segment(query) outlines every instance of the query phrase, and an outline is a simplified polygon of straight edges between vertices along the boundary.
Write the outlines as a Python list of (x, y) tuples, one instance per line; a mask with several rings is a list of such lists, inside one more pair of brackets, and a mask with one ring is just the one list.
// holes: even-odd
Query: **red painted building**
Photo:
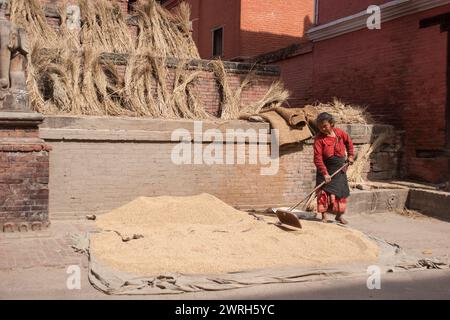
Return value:
[[(215, 56), (220, 56), (226, 60), (243, 59), (287, 46), (293, 43), (300, 42), (314, 21), (314, 12), (315, 0), (219, 0), (187, 0), (191, 8), (191, 19), (194, 39), (198, 46), (201, 57), (205, 59), (209, 59)], [(179, 4), (181, 0), (167, 0), (161, 2), (169, 9), (173, 9)]]
[[(449, 169), (450, 129), (449, 52), (449, 35), (447, 27), (449, 23), (450, 5), (448, 0), (397, 0), (393, 1), (359, 0), (319, 0), (318, 13), (318, 25), (310, 29), (307, 34), (311, 42), (298, 45), (288, 58), (276, 57), (265, 62), (281, 65), (283, 80), (292, 93), (292, 104), (301, 104), (318, 100), (325, 101), (337, 96), (347, 102), (368, 105), (371, 112), (377, 116), (380, 122), (392, 124), (405, 131), (404, 139), (405, 147), (402, 167), (407, 177), (434, 182), (448, 181)], [(367, 25), (367, 7), (372, 4), (379, 4), (381, 11), (381, 29), (368, 30)]]

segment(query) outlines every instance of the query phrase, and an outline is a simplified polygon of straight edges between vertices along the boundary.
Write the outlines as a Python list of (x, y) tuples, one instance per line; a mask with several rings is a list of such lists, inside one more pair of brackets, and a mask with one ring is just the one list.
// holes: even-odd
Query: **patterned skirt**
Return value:
[(319, 213), (327, 213), (340, 214), (344, 214), (346, 210), (347, 198), (339, 198), (334, 195), (323, 190), (317, 190), (317, 209)]

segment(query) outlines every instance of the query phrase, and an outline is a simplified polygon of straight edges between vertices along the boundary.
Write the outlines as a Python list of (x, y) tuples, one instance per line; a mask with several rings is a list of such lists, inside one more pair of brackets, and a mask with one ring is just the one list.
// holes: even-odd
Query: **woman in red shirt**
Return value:
[(314, 163), (317, 169), (316, 182), (318, 185), (324, 181), (327, 183), (317, 192), (317, 200), (318, 210), (322, 215), (322, 222), (328, 222), (327, 213), (331, 213), (336, 214), (336, 221), (347, 225), (347, 221), (341, 216), (345, 213), (346, 207), (347, 199), (350, 194), (346, 172), (344, 169), (331, 180), (331, 175), (343, 166), (347, 160), (352, 165), (354, 161), (354, 150), (352, 141), (348, 134), (342, 130), (334, 127), (335, 123), (333, 116), (328, 113), (322, 113), (317, 117), (316, 124), (320, 132), (316, 136), (314, 144)]

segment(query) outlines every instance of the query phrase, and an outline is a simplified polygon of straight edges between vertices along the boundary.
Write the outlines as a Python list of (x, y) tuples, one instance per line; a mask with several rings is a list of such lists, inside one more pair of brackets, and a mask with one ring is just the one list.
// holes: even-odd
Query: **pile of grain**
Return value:
[[(373, 261), (378, 257), (378, 247), (360, 232), (335, 225), (304, 221), (304, 230), (287, 232), (268, 222), (276, 220), (265, 217), (265, 221), (259, 221), (246, 213), (234, 209), (208, 193), (190, 197), (167, 197), (139, 198), (126, 205), (98, 218), (97, 225), (104, 231), (93, 235), (91, 242), (91, 254), (100, 261), (118, 270), (143, 275), (153, 275), (170, 272), (177, 272), (187, 274), (217, 274), (255, 269), (297, 266), (299, 267), (320, 266), (352, 262)], [(143, 238), (124, 242), (117, 232), (123, 235), (142, 234)]]

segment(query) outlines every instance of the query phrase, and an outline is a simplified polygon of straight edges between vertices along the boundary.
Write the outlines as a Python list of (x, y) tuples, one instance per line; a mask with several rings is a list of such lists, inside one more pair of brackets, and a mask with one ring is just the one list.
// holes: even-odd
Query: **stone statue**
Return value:
[(29, 111), (25, 72), (26, 64), (26, 58), (29, 52), (28, 43), (25, 30), (15, 25), (5, 18), (5, 13), (6, 1), (0, 0), (0, 110), (9, 111)]

